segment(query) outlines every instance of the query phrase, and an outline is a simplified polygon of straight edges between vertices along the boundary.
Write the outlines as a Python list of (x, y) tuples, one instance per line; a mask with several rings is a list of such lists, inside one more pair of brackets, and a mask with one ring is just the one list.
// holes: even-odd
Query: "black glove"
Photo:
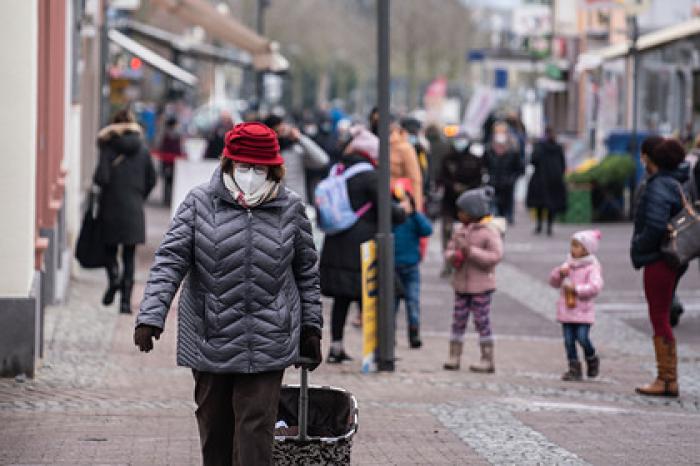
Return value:
[(153, 348), (153, 336), (157, 341), (162, 333), (162, 329), (151, 325), (141, 324), (136, 327), (134, 334), (134, 344), (143, 352), (150, 352)]
[(295, 367), (302, 367), (310, 371), (314, 370), (322, 363), (321, 344), (321, 333), (319, 329), (312, 327), (303, 326), (301, 331), (300, 342), (300, 357), (314, 362), (306, 362), (299, 364), (295, 364)]

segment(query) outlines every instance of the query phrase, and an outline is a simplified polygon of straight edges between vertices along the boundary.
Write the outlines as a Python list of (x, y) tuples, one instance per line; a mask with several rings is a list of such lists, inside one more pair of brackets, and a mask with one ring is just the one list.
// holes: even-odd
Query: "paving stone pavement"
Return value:
[[(626, 264), (625, 225), (603, 226), (603, 252), (607, 286), (592, 336), (602, 358), (602, 376), (593, 381), (566, 383), (559, 379), (565, 363), (559, 326), (554, 320), (554, 291), (543, 282), (547, 272), (565, 253), (571, 226), (560, 227), (554, 239), (531, 236), (525, 220), (507, 235), (505, 262), (498, 269), (499, 289), (494, 298), (493, 323), (496, 336), (497, 374), (487, 375), (442, 371), (441, 365), (446, 355), (452, 296), (448, 281), (439, 277), (441, 262), (437, 241), (432, 242), (423, 270), (423, 308), (424, 348), (408, 350), (401, 317), (397, 334), (397, 370), (391, 374), (360, 374), (358, 361), (339, 366), (323, 365), (311, 376), (312, 384), (342, 386), (356, 395), (360, 405), (360, 428), (353, 445), (353, 464), (394, 465), (533, 464), (698, 464), (700, 455), (697, 433), (700, 423), (700, 340), (680, 323), (681, 396), (678, 400), (643, 398), (632, 393), (635, 384), (649, 380), (654, 371), (650, 339), (643, 326), (645, 309), (639, 283)], [(175, 311), (169, 318), (166, 329), (152, 354), (137, 353), (132, 342), (133, 317), (118, 315), (116, 306), (105, 308), (98, 304), (105, 279), (100, 271), (78, 271), (72, 282), (67, 304), (46, 309), (46, 356), (35, 380), (0, 379), (0, 464), (200, 464), (199, 447), (192, 397), (193, 383), (189, 370), (175, 367)], [(136, 296), (140, 295), (154, 249), (167, 223), (167, 211), (149, 208), (148, 244), (139, 250)], [(691, 323), (700, 308), (696, 271), (691, 272), (679, 292), (690, 310), (684, 318)], [(348, 352), (359, 357), (361, 334), (348, 325), (346, 341)], [(465, 346), (464, 365), (478, 358), (477, 343), (471, 327)], [(299, 375), (291, 369), (285, 376), (287, 382), (296, 384)], [(325, 317), (329, 323), (329, 303), (325, 303)], [(330, 338), (325, 328), (324, 352)]]

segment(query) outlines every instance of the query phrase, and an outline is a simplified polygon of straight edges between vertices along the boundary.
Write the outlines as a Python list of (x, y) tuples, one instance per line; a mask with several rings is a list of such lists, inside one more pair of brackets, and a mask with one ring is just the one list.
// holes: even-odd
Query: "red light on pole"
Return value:
[(132, 57), (130, 61), (130, 68), (135, 71), (136, 71), (140, 69), (142, 65), (142, 61), (140, 58), (136, 57)]

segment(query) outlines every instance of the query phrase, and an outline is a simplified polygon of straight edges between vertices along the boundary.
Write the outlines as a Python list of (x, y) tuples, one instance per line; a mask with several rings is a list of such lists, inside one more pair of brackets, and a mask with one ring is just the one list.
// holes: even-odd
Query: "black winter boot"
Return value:
[(120, 313), (125, 314), (132, 314), (131, 305), (131, 295), (133, 287), (133, 280), (124, 279), (122, 282), (121, 293)]
[(599, 372), (599, 366), (600, 362), (598, 356), (594, 354), (593, 356), (586, 358), (587, 374), (587, 378), (594, 378), (598, 376)]
[(121, 286), (121, 281), (119, 278), (119, 273), (117, 265), (106, 267), (106, 271), (108, 279), (108, 285), (102, 299), (102, 304), (106, 306), (110, 305), (113, 303), (115, 295)]
[(415, 326), (409, 326), (409, 343), (410, 347), (415, 349), (422, 347), (422, 342), (420, 338), (420, 334), (419, 327)]
[(567, 381), (582, 381), (582, 366), (580, 361), (569, 361), (569, 370), (562, 375), (562, 380)]

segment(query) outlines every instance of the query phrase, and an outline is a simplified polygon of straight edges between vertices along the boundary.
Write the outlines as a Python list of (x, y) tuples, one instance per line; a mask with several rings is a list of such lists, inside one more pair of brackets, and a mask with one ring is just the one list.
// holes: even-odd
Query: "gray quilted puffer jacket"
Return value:
[(300, 198), (287, 189), (281, 189), (277, 198), (250, 210), (245, 209), (235, 202), (223, 183), (221, 170), (217, 169), (209, 183), (193, 189), (179, 207), (169, 229), (155, 255), (136, 325), (145, 324), (163, 328), (166, 316), (180, 283), (185, 279), (179, 301), (177, 364), (201, 371), (220, 373), (254, 373), (284, 369), (294, 363), (298, 357), (301, 326), (313, 327), (320, 332), (322, 323), (317, 256), (312, 237), (311, 227)]

